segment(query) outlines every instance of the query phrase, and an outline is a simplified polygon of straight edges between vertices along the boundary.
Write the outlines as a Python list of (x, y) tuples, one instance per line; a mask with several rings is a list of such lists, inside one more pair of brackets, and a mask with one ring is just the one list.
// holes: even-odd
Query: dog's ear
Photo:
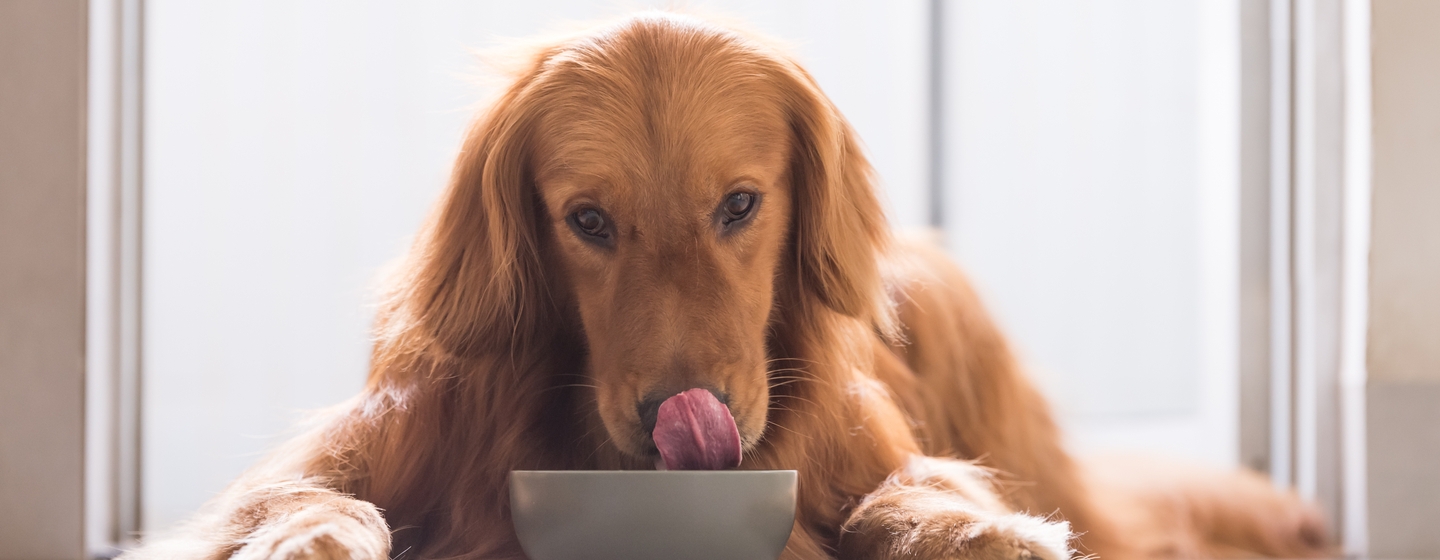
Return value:
[(810, 293), (830, 309), (869, 322), (884, 335), (895, 335), (896, 321), (880, 267), (880, 258), (891, 240), (888, 225), (874, 190), (874, 173), (851, 127), (810, 76), (796, 65), (789, 65), (784, 80), (788, 90), (791, 124), (795, 136), (792, 160), (792, 180), (795, 201), (794, 205), (793, 240), (801, 291)]
[(449, 183), (399, 269), (394, 271), (388, 295), (379, 312), (377, 327), (381, 345), (398, 344), (462, 356), (524, 347), (527, 341), (538, 335), (548, 313), (553, 311), (540, 246), (539, 207), (529, 168), (530, 138), (537, 100), (532, 91), (546, 53), (536, 53), (533, 64), (469, 127)]

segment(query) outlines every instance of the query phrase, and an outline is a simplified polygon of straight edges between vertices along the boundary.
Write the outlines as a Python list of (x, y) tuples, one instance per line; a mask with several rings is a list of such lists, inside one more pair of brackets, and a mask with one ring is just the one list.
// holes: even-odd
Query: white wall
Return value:
[[(497, 38), (529, 36), (564, 21), (618, 14), (608, 3), (567, 0), (540, 2), (263, 2), (223, 3), (153, 0), (146, 3), (143, 411), (143, 526), (161, 528), (191, 512), (280, 439), (303, 412), (338, 402), (359, 390), (367, 367), (367, 289), (378, 268), (399, 255), (444, 181), (472, 106), (486, 94), (468, 79), (479, 68), (469, 49), (494, 45)], [(752, 1), (714, 6), (794, 43), (800, 56), (861, 133), (885, 182), (894, 218), (903, 225), (924, 223), (925, 4), (919, 0), (856, 2)]]
[(946, 225), (949, 247), (974, 276), (985, 297), (1065, 415), (1073, 442), (1082, 449), (1149, 448), (1226, 464), (1235, 462), (1238, 282), (1238, 16), (1234, 2), (1120, 0), (1012, 2), (954, 2), (947, 15)]

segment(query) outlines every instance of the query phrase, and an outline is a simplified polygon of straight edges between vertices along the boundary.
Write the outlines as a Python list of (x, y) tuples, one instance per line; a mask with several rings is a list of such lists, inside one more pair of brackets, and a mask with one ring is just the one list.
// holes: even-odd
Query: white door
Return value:
[(975, 277), (980, 291), (1060, 410), (1072, 444), (1082, 451), (1151, 450), (1227, 465), (1236, 463), (1238, 444), (1238, 86), (1238, 14), (1235, 2), (1133, 0), (1010, 2), (968, 0), (946, 4), (945, 72), (945, 226), (951, 250)]

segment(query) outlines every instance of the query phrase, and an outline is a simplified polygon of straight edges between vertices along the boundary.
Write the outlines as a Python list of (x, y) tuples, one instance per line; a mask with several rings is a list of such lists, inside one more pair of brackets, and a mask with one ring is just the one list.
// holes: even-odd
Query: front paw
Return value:
[[(958, 554), (939, 556), (946, 558), (967, 558), (1005, 560), (1068, 560), (1072, 552), (1068, 545), (1070, 537), (1069, 523), (1063, 522), (1051, 522), (1025, 514), (1012, 514), (973, 522), (961, 529), (958, 535), (941, 535), (942, 539), (958, 548)], [(938, 547), (946, 543), (936, 543)]]
[(1071, 556), (1069, 523), (1054, 522), (1023, 514), (998, 514), (946, 508), (938, 511), (889, 511), (848, 528), (841, 540), (841, 554), (842, 558), (892, 559), (1054, 560), (1068, 560)]
[(358, 516), (340, 513), (330, 509), (308, 509), (297, 512), (276, 523), (264, 525), (246, 538), (242, 547), (232, 556), (230, 560), (387, 560), (390, 542), (388, 529), (376, 510), (372, 507)]

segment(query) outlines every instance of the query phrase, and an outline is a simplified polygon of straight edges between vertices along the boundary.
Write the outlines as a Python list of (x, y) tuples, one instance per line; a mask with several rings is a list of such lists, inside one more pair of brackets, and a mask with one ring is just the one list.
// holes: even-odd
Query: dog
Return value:
[[(1029, 379), (961, 271), (932, 245), (892, 235), (877, 199), (872, 170), (851, 127), (801, 66), (768, 41), (691, 16), (646, 12), (535, 48), (510, 85), (468, 130), (448, 188), (390, 280), (377, 315), (370, 374), (364, 391), (253, 468), (172, 535), (151, 540), (124, 558), (524, 559), (508, 513), (507, 476), (513, 470), (714, 468), (795, 469), (799, 474), (797, 513), (784, 558), (939, 559), (1193, 558), (1215, 556), (1313, 557), (1334, 551), (1316, 509), (1252, 474), (1124, 461), (1084, 465), (1066, 453), (1048, 405)], [(720, 452), (703, 454), (670, 424), (698, 417), (711, 427), (698, 441)]]

